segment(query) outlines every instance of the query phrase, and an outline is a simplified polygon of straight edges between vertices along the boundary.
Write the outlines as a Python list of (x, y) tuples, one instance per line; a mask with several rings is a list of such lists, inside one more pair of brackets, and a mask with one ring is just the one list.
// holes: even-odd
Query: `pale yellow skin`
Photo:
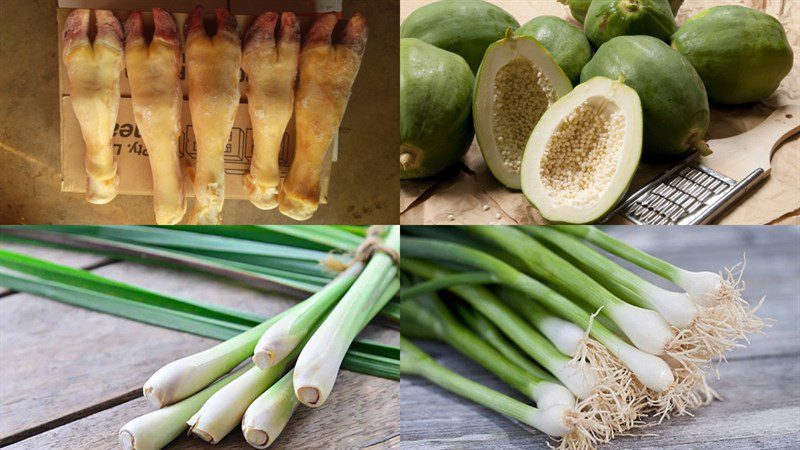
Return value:
[(181, 114), (183, 99), (180, 84), (179, 50), (175, 48), (178, 43), (170, 43), (156, 37), (148, 47), (143, 38), (126, 45), (126, 57), (127, 73), (131, 87), (134, 116), (148, 152), (153, 181), (155, 218), (158, 224), (176, 224), (182, 219), (186, 211), (186, 203), (179, 157), (179, 142), (181, 131)]
[(320, 178), (323, 168), (323, 159), (337, 132), (346, 108), (353, 83), (361, 63), (361, 54), (342, 44), (318, 43), (305, 45), (301, 51), (299, 71), (299, 83), (295, 101), (296, 143), (294, 159), (283, 185), (280, 203), (280, 212), (296, 220), (308, 220), (318, 208), (320, 198)]
[(278, 197), (280, 181), (280, 173), (278, 159), (282, 140), (288, 123), (292, 115), (295, 92), (294, 88), (298, 67), (300, 44), (298, 40), (288, 41), (283, 39), (276, 45), (260, 45), (246, 51), (243, 56), (242, 67), (248, 77), (248, 107), (254, 135), (254, 150), (249, 174), (245, 177), (244, 182), (250, 201), (260, 209), (272, 209), (278, 206)]
[[(86, 198), (88, 202), (96, 204), (108, 203), (116, 196), (118, 183), (117, 167), (112, 146), (112, 140), (117, 117), (120, 99), (120, 74), (124, 67), (123, 52), (119, 39), (97, 37), (93, 46), (86, 35), (65, 40), (63, 58), (70, 84), (70, 101), (78, 119), (86, 147), (85, 165), (87, 173), (87, 185)], [(77, 10), (72, 14), (84, 14), (87, 25), (89, 10)]]
[(190, 108), (193, 128), (197, 144), (197, 161), (195, 169), (194, 184), (196, 203), (189, 220), (193, 224), (220, 224), (223, 206), (225, 186), (224, 167), (224, 152), (229, 139), (239, 102), (238, 80), (242, 54), (238, 36), (231, 33), (220, 31), (211, 38), (204, 33), (191, 33), (187, 39), (185, 51)]

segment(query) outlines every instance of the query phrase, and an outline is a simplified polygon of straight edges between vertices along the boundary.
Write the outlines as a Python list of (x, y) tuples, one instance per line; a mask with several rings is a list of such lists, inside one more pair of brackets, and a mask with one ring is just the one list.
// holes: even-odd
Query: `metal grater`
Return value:
[(678, 164), (660, 175), (630, 196), (605, 218), (619, 214), (637, 225), (688, 225), (703, 224), (710, 221), (744, 194), (759, 181), (764, 172), (763, 168), (757, 168), (741, 181), (737, 181), (714, 170), (696, 161), (697, 153), (695, 152)]

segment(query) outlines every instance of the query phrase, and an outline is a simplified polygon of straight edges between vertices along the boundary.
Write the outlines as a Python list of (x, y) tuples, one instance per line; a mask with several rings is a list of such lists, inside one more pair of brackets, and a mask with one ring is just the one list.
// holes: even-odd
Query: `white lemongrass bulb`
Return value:
[(253, 356), (253, 361), (260, 369), (266, 369), (284, 360), (295, 349), (311, 330), (318, 320), (332, 305), (336, 303), (352, 284), (356, 277), (363, 268), (363, 264), (359, 262), (350, 266), (328, 285), (324, 291), (319, 291), (306, 301), (290, 309), (281, 319), (277, 321), (265, 331), (256, 344)]
[(674, 381), (674, 376), (669, 366), (662, 358), (643, 351), (625, 342), (620, 339), (610, 347), (608, 348), (619, 360), (623, 365), (631, 371), (637, 380), (645, 386), (657, 392), (662, 392), (671, 386)]
[(609, 315), (636, 347), (655, 356), (663, 354), (668, 343), (672, 341), (675, 335), (671, 327), (657, 312), (627, 304), (618, 304), (608, 308)]
[(559, 405), (561, 404), (543, 408), (539, 407), (533, 415), (533, 422), (535, 427), (541, 431), (553, 437), (560, 437), (565, 436), (573, 430), (565, 424), (565, 419), (573, 407), (569, 405)]
[(263, 449), (274, 443), (287, 424), (299, 403), (294, 393), (292, 381), (293, 372), (291, 371), (256, 399), (247, 409), (242, 420), (242, 430), (246, 440), (253, 447)]
[[(287, 357), (305, 337), (308, 331), (307, 329), (293, 329), (295, 316), (287, 316), (266, 330), (258, 342), (254, 351), (253, 361), (257, 367), (263, 370), (273, 366)], [(305, 310), (312, 305), (309, 302), (304, 309)]]
[(553, 316), (549, 316), (539, 321), (539, 329), (548, 339), (562, 354), (572, 356), (577, 352), (585, 336), (585, 331), (573, 323)]
[(722, 290), (724, 283), (720, 275), (712, 272), (693, 272), (685, 270), (679, 270), (676, 282), (681, 288), (685, 290), (691, 299), (696, 303), (703, 306), (713, 306), (715, 298), (718, 292)]
[(182, 400), (201, 390), (223, 375), (239, 365), (244, 360), (252, 354), (253, 345), (265, 330), (288, 312), (284, 312), (228, 340), (208, 349), (172, 362), (156, 371), (144, 384), (143, 391), (145, 397), (153, 406), (160, 407)]
[(547, 408), (554, 405), (563, 405), (574, 406), (576, 402), (575, 397), (566, 387), (560, 384), (544, 381), (537, 384), (534, 388), (532, 395), (532, 397), (536, 403), (537, 408)]
[(216, 444), (241, 423), (242, 418), (249, 405), (282, 375), (285, 364), (280, 364), (267, 370), (262, 370), (256, 367), (251, 367), (240, 377), (220, 390), (209, 398), (198, 412), (187, 422), (191, 433), (209, 443)]
[(124, 450), (157, 450), (163, 448), (176, 438), (185, 432), (187, 428), (187, 423), (211, 396), (243, 374), (245, 370), (240, 370), (225, 377), (192, 396), (172, 405), (154, 411), (131, 420), (120, 429), (119, 434), (120, 447)]
[(682, 329), (689, 328), (697, 316), (698, 312), (697, 306), (687, 293), (683, 293), (673, 292), (654, 285), (649, 285), (643, 290), (642, 294), (647, 297), (652, 305), (668, 323), (678, 328)]
[(584, 361), (568, 361), (555, 368), (553, 375), (560, 381), (577, 397), (581, 399), (587, 398), (591, 393), (594, 387), (598, 384), (598, 380), (594, 372), (588, 363)]

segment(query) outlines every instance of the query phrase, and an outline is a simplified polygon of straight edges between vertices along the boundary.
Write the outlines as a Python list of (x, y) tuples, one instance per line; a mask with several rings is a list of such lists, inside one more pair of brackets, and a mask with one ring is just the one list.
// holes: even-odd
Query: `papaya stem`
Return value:
[(402, 152), (404, 153), (400, 153), (400, 158), (399, 156), (400, 164), (401, 166), (404, 170), (413, 165), (415, 158), (413, 154), (409, 152)]
[(692, 144), (697, 150), (701, 156), (707, 156), (713, 153), (712, 149), (708, 146), (704, 140), (700, 139), (692, 140)]

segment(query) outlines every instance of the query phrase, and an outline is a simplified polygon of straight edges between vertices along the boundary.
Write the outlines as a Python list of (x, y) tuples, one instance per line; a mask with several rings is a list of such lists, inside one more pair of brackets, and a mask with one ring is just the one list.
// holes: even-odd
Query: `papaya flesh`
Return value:
[(474, 136), (471, 112), (474, 77), (464, 59), (459, 56), (416, 39), (400, 39), (400, 126), (401, 134), (400, 157), (401, 179), (421, 178), (434, 175), (459, 161), (470, 146)]
[(791, 69), (793, 64), (793, 53), (782, 25), (778, 20), (765, 13), (741, 6), (720, 6), (710, 8), (690, 18), (672, 37), (672, 46), (694, 66), (704, 83), (711, 101), (719, 104), (734, 105), (760, 101), (773, 93)]
[(644, 142), (643, 155), (650, 158), (679, 155), (694, 147), (701, 149), (706, 148), (702, 140), (708, 128), (710, 117), (708, 99), (702, 80), (687, 59), (659, 39), (648, 36), (621, 36), (612, 39), (600, 47), (591, 60), (582, 70), (581, 81), (585, 82), (594, 77), (599, 76), (622, 81), (636, 91), (641, 99), (644, 121)]
[(667, 42), (677, 28), (672, 10), (667, 0), (593, 0), (588, 10), (584, 24), (584, 31), (589, 40), (596, 48), (615, 37), (626, 35), (643, 35), (652, 36)]
[(580, 29), (561, 18), (553, 16), (539, 16), (522, 25), (514, 34), (518, 36), (531, 36), (541, 43), (561, 68), (573, 84), (577, 84), (580, 78), (580, 71), (591, 58), (592, 52), (591, 46), (588, 40)]
[(435, 46), (462, 56), (468, 63), (473, 73), (477, 71), (487, 47), (502, 38), (508, 28), (515, 29), (519, 27), (517, 20), (501, 8), (482, 0), (441, 0), (416, 9), (401, 24), (401, 38), (416, 38)]

